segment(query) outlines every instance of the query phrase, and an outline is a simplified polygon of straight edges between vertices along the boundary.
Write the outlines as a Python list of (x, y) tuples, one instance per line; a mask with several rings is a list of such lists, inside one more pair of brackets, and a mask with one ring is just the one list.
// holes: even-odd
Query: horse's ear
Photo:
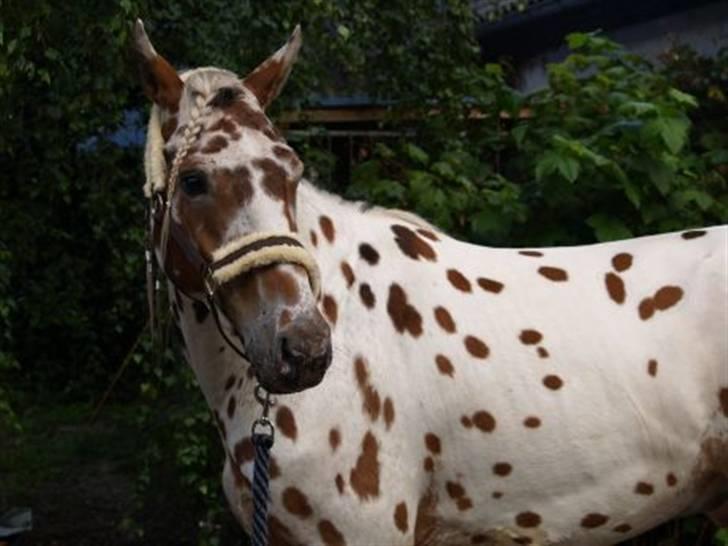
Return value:
[(302, 41), (300, 25), (297, 25), (286, 44), (249, 74), (243, 81), (244, 85), (256, 96), (261, 107), (265, 109), (278, 95), (286, 82), (301, 46)]
[(142, 21), (138, 18), (133, 27), (131, 45), (143, 89), (148, 98), (161, 107), (171, 111), (177, 111), (183, 87), (183, 83), (174, 68), (161, 56), (157, 53), (146, 34)]

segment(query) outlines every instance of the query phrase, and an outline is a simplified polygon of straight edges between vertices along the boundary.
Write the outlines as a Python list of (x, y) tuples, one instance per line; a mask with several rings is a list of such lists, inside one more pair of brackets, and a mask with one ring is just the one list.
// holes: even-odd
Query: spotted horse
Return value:
[[(244, 78), (216, 67), (177, 72), (152, 46), (139, 20), (132, 35), (144, 90), (153, 102), (145, 154), (146, 194), (166, 209), (167, 221), (155, 225), (156, 255), (168, 274), (173, 311), (184, 337), (185, 353), (218, 424), (225, 451), (223, 487), (231, 509), (244, 528), (251, 529), (252, 422), (260, 413), (253, 394), (256, 381), (280, 396), (272, 414), (278, 432), (272, 458), (270, 531), (272, 545), (590, 545), (619, 543), (675, 516), (704, 511), (728, 525), (728, 229), (722, 226), (588, 246), (532, 249), (483, 248), (455, 240), (412, 214), (348, 202), (314, 187), (302, 177), (303, 164), (264, 114), (286, 80), (302, 42), (298, 27), (284, 46)], [(200, 263), (219, 263), (242, 247), (265, 253), (269, 239), (284, 240), (298, 255), (257, 260), (252, 266), (212, 280), (202, 277)], [(233, 342), (243, 341), (251, 362), (243, 361), (221, 335), (202, 296), (207, 282), (215, 282), (222, 329)]]

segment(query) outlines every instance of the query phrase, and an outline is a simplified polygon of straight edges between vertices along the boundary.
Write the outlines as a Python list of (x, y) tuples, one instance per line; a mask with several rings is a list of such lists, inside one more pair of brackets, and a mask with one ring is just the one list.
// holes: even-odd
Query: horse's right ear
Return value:
[(174, 68), (161, 56), (155, 50), (146, 34), (142, 21), (137, 18), (132, 31), (131, 46), (144, 91), (148, 98), (161, 107), (173, 112), (177, 112), (183, 87), (183, 83)]

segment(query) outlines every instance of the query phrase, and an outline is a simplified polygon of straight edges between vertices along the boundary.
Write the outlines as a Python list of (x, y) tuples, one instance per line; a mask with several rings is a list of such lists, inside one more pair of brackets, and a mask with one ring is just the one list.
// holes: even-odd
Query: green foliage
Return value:
[(459, 97), (446, 96), (437, 115), (425, 117), (414, 138), (402, 142), (396, 150), (377, 148), (373, 159), (357, 166), (349, 194), (388, 205), (412, 209), (447, 230), (466, 239), (498, 245), (541, 245), (572, 244), (616, 239), (726, 221), (728, 217), (728, 185), (725, 162), (728, 154), (725, 128), (707, 131), (699, 139), (691, 138), (692, 114), (701, 108), (696, 97), (676, 88), (667, 74), (601, 36), (576, 33), (566, 39), (572, 52), (563, 62), (548, 66), (549, 86), (529, 96), (521, 96), (507, 84), (499, 66), (463, 67), (458, 76), (463, 83)]

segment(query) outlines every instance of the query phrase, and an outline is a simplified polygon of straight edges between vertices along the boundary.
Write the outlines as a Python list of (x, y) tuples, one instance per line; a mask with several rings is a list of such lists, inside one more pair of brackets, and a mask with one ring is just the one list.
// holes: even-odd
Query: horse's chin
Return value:
[(315, 387), (321, 383), (325, 375), (325, 371), (318, 373), (306, 373), (294, 376), (275, 372), (269, 374), (265, 373), (256, 373), (256, 378), (259, 384), (268, 392), (272, 394), (291, 394), (304, 391)]

